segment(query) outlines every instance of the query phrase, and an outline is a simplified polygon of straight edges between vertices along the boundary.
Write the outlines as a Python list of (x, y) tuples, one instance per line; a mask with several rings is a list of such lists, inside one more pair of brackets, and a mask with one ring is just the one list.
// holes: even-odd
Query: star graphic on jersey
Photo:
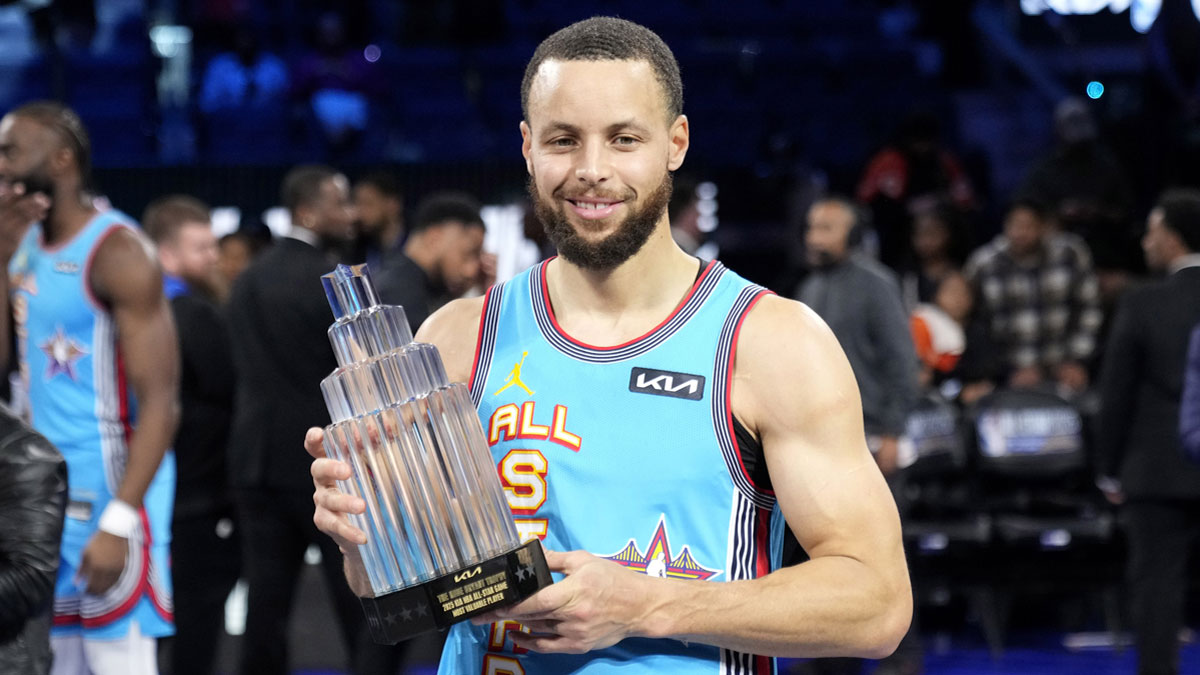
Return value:
[(649, 576), (703, 580), (707, 580), (721, 573), (722, 571), (703, 567), (692, 556), (688, 546), (683, 546), (678, 555), (672, 556), (664, 514), (660, 516), (659, 523), (644, 554), (632, 537), (624, 549), (611, 555), (602, 557)]
[(46, 341), (40, 345), (40, 349), (46, 354), (48, 361), (46, 376), (47, 381), (59, 374), (63, 374), (72, 380), (76, 379), (74, 364), (77, 360), (88, 354), (87, 350), (79, 343), (65, 334), (63, 329), (60, 325), (54, 334)]

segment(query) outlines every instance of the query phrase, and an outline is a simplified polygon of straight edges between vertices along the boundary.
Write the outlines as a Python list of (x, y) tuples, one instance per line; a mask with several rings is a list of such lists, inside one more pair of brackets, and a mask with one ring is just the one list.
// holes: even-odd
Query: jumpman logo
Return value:
[(505, 381), (505, 385), (495, 392), (494, 395), (500, 394), (515, 384), (525, 391), (529, 396), (533, 396), (534, 392), (527, 387), (521, 379), (521, 369), (524, 361), (528, 354), (528, 352), (524, 350), (521, 361), (514, 365), (512, 370)]

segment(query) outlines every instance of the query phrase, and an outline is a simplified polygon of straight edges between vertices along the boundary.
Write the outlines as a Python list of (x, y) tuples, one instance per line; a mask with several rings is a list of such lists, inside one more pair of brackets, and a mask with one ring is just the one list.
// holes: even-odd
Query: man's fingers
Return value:
[(346, 463), (323, 457), (314, 460), (310, 468), (310, 472), (313, 477), (315, 485), (319, 488), (335, 487), (337, 481), (350, 479), (352, 475), (351, 469)]
[(568, 575), (576, 571), (579, 567), (593, 558), (593, 556), (585, 551), (578, 550), (561, 552), (548, 549), (544, 549), (544, 552), (548, 568), (553, 572), (560, 572)]
[(307, 430), (304, 441), (305, 450), (313, 457), (317, 459), (326, 457), (323, 446), (323, 439), (324, 433), (322, 429), (316, 427), (312, 427)]
[(367, 542), (366, 534), (349, 523), (345, 517), (328, 510), (318, 508), (314, 514), (314, 523), (318, 529), (332, 537), (356, 545), (361, 545)]
[(495, 614), (502, 618), (520, 621), (524, 620), (555, 619), (560, 618), (555, 614), (566, 602), (570, 597), (573, 590), (568, 578), (546, 587), (540, 590), (528, 598), (514, 605), (496, 610)]
[(555, 635), (539, 636), (514, 631), (507, 634), (515, 646), (537, 652), (544, 653), (555, 653), (578, 654), (585, 653), (585, 649), (574, 640)]
[(325, 488), (314, 493), (314, 503), (319, 507), (336, 514), (343, 514), (347, 513), (360, 514), (365, 511), (365, 503), (361, 498), (343, 493), (331, 488)]

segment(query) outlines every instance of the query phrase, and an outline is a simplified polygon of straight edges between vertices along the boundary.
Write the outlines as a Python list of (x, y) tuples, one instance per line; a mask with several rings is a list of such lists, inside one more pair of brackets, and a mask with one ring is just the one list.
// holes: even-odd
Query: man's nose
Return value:
[(575, 169), (576, 180), (593, 185), (606, 181), (611, 173), (607, 150), (602, 143), (594, 143), (590, 142), (585, 144), (579, 153)]

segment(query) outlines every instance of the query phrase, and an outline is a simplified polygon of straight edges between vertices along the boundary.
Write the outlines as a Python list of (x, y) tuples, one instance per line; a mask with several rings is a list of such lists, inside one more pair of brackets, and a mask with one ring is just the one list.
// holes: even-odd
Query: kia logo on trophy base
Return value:
[(372, 636), (379, 643), (395, 643), (429, 630), (438, 629), (521, 600), (553, 582), (539, 540), (521, 544), (474, 406), (463, 383), (449, 383), (436, 346), (414, 342), (402, 308), (380, 304), (366, 265), (342, 266), (321, 278), (335, 319), (328, 333), (340, 366), (320, 384), (331, 418), (323, 443), (327, 455), (351, 465), (352, 478), (338, 483), (342, 491), (364, 499), (367, 512), (350, 517), (353, 524), (368, 534), (368, 542), (359, 547), (374, 597), (361, 599)]

